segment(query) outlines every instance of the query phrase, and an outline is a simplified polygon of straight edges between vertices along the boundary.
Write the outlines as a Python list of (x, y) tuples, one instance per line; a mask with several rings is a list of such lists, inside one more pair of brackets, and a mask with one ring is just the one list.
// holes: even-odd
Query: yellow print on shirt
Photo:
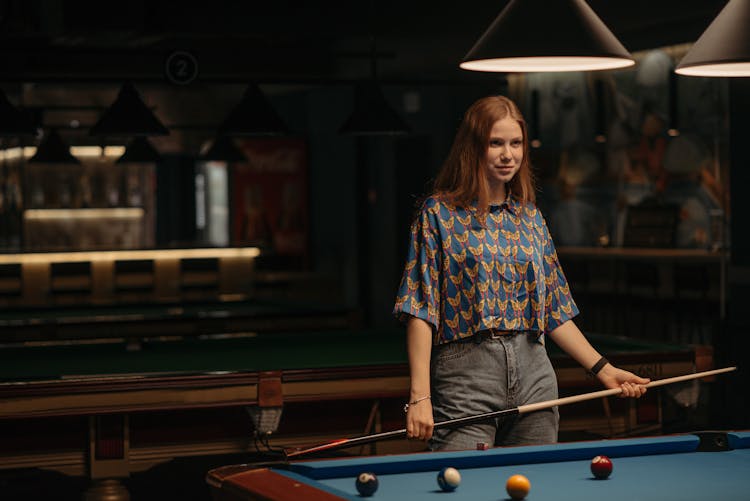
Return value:
[(562, 310), (566, 315), (572, 315), (573, 311), (573, 308), (571, 304), (561, 303), (560, 302), (560, 307)]
[(429, 284), (423, 282), (422, 285), (423, 296), (426, 298), (429, 298), (433, 296), (432, 291), (432, 286)]
[(463, 217), (459, 216), (461, 215), (456, 214), (456, 216), (455, 216), (458, 220), (464, 227), (468, 227), (470, 223), (471, 219), (471, 215), (467, 214)]
[(449, 275), (449, 278), (454, 285), (458, 286), (462, 284), (463, 282), (463, 270), (460, 270), (458, 274), (454, 275)]
[(483, 268), (484, 268), (485, 272), (487, 275), (491, 274), (494, 269), (495, 265), (495, 262), (496, 261), (492, 260), (488, 262), (484, 261), (481, 262)]
[(409, 293), (412, 293), (417, 291), (421, 282), (413, 280), (411, 277), (407, 276), (406, 278), (407, 282), (407, 288)]
[(434, 260), (436, 256), (437, 253), (437, 249), (433, 247), (428, 246), (426, 247), (425, 248), (425, 253), (430, 260)]
[(452, 238), (450, 234), (442, 241), (442, 246), (444, 250), (449, 251), (452, 246)]
[(479, 267), (479, 262), (477, 262), (472, 266), (466, 266), (464, 269), (467, 275), (473, 280), (477, 278)]
[(504, 238), (511, 242), (515, 243), (516, 242), (521, 239), (520, 238), (520, 234), (519, 230), (512, 230), (514, 231), (504, 229), (500, 229), (500, 231)]
[(439, 279), (439, 272), (436, 267), (431, 267), (429, 270), (431, 280), (436, 283)]
[(466, 259), (466, 251), (467, 250), (463, 249), (461, 251), (454, 254), (452, 256), (457, 263), (464, 263)]
[(484, 250), (482, 242), (481, 244), (480, 242), (478, 246), (474, 246), (468, 245), (469, 250), (474, 256), (478, 258), (482, 256)]
[(506, 246), (500, 246), (499, 248), (499, 252), (501, 256), (506, 257), (506, 258), (510, 256), (512, 252), (512, 246), (504, 245)]
[(417, 262), (416, 257), (415, 259), (408, 261), (405, 266), (405, 272), (407, 273), (411, 273), (412, 270), (415, 266)]
[(458, 314), (457, 314), (452, 317), (454, 318), (448, 318), (446, 315), (445, 321), (447, 325), (450, 329), (454, 331), (458, 329), (459, 322), (459, 318)]
[(532, 245), (526, 246), (522, 245), (518, 245), (524, 254), (527, 258), (532, 258), (534, 254), (534, 246)]

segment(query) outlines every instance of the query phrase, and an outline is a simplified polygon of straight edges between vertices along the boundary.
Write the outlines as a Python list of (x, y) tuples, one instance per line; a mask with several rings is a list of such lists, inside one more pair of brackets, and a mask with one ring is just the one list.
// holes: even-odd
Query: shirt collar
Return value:
[(498, 207), (502, 210), (506, 210), (514, 215), (518, 215), (520, 208), (520, 204), (516, 198), (508, 191), (505, 200), (500, 203), (491, 203), (490, 208)]

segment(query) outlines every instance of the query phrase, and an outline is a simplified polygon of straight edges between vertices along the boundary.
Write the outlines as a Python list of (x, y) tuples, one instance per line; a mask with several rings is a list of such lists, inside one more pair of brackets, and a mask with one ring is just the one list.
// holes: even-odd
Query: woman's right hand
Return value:
[(406, 423), (407, 437), (425, 441), (429, 440), (432, 436), (434, 424), (432, 405), (430, 399), (428, 399), (409, 405), (406, 415)]

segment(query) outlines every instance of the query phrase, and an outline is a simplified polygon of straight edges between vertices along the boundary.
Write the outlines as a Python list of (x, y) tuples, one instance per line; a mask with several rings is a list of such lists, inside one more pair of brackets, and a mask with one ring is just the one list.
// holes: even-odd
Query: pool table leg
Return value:
[(130, 501), (130, 494), (119, 479), (128, 477), (130, 472), (129, 457), (129, 422), (127, 414), (90, 415), (89, 420), (89, 439), (88, 462), (89, 476), (92, 481), (92, 485), (86, 492), (84, 496), (85, 501)]

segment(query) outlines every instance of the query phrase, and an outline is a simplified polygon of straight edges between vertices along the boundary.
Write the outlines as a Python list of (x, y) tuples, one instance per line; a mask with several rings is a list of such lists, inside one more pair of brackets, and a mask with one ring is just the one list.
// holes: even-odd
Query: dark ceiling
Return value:
[[(164, 63), (169, 54), (179, 49), (193, 54), (198, 64), (198, 80), (206, 82), (320, 82), (363, 78), (370, 75), (369, 59), (374, 34), (379, 76), (383, 81), (442, 82), (482, 77), (456, 67), (461, 59), (508, 1), (464, 0), (349, 2), (306, 2), (302, 0), (170, 2), (151, 0), (130, 0), (126, 2), (88, 1), (0, 0), (0, 82), (111, 81), (126, 80), (156, 82), (164, 79)], [(668, 45), (695, 41), (725, 4), (726, 0), (589, 0), (589, 4), (631, 52)], [(555, 30), (554, 20), (547, 20), (541, 11), (539, 23)]]

